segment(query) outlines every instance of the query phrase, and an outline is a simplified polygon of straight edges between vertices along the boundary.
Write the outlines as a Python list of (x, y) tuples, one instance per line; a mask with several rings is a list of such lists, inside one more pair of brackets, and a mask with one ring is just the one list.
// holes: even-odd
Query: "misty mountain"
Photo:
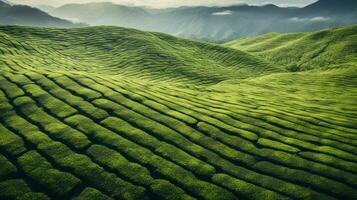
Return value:
[(134, 7), (105, 3), (71, 4), (65, 5), (50, 11), (51, 15), (63, 18), (86, 23), (92, 25), (113, 25), (167, 33), (187, 37), (211, 40), (228, 40), (236, 38), (259, 35), (270, 32), (281, 32), (279, 33), (312, 31), (341, 25), (345, 25), (357, 23), (357, 1), (353, 0), (321, 0), (303, 8), (290, 7), (284, 8), (276, 6), (271, 4), (262, 6), (239, 5), (224, 7), (184, 7), (165, 9), (154, 9), (139, 7)]
[(36, 5), (35, 7), (47, 13), (48, 13), (56, 9), (56, 7), (48, 5), (44, 5), (42, 4), (40, 5)]
[(55, 27), (73, 27), (78, 25), (72, 23), (72, 22), (54, 17), (36, 8), (33, 8), (29, 6), (21, 5), (10, 5), (10, 4), (0, 0), (0, 25), (25, 25), (32, 26)]
[(132, 7), (120, 5), (105, 2), (103, 3), (74, 4), (68, 4), (51, 11), (50, 14), (63, 18), (70, 19), (70, 20), (84, 22), (93, 25), (117, 25), (121, 26), (128, 27), (142, 28), (146, 21), (151, 20), (151, 15), (145, 9), (138, 7)]

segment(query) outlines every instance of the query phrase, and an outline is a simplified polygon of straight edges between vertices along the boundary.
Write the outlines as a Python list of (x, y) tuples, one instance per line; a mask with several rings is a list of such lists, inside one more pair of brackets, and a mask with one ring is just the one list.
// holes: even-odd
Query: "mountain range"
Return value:
[(185, 7), (158, 9), (143, 7), (137, 7), (120, 5), (107, 2), (98, 3), (76, 4), (67, 4), (57, 8), (46, 5), (41, 5), (36, 8), (20, 5), (12, 5), (0, 0), (0, 24), (45, 26), (60, 27), (71, 27), (81, 25), (75, 23), (83, 23), (94, 26), (103, 25), (119, 26), (144, 30), (167, 33), (172, 35), (202, 40), (215, 41), (227, 41), (239, 38), (261, 35), (272, 32), (284, 33), (295, 32), (309, 32), (342, 25), (348, 25), (357, 23), (357, 2), (354, 0), (320, 0), (305, 7), (300, 8), (296, 7), (281, 7), (271, 4), (260, 6), (253, 6), (244, 4), (224, 7), (209, 7), (205, 6), (195, 7)]
[(259, 35), (271, 32), (281, 32), (279, 33), (313, 31), (336, 26), (343, 25), (353, 24), (357, 22), (357, 2), (353, 0), (320, 0), (312, 4), (302, 8), (292, 7), (280, 7), (270, 4), (262, 6), (239, 5), (224, 7), (185, 7), (162, 9), (155, 9), (140, 7), (132, 7), (108, 3), (68, 4), (55, 9), (52, 9), (48, 12), (54, 16), (86, 23), (92, 25), (113, 25), (134, 28), (151, 31), (157, 31), (179, 36), (217, 41)]
[(5, 25), (23, 25), (32, 26), (55, 27), (73, 27), (77, 25), (67, 20), (59, 19), (61, 18), (54, 17), (36, 8), (24, 5), (11, 5), (9, 2), (0, 0), (0, 24)]

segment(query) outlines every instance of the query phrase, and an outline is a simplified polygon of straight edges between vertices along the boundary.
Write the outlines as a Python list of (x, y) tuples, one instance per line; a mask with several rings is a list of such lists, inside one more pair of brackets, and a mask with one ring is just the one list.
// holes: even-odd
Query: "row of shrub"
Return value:
[[(278, 190), (279, 191), (291, 193), (294, 193), (296, 195), (300, 192), (301, 194), (301, 191), (296, 190), (296, 192), (292, 191), (285, 190), (280, 188), (281, 189), (277, 189), (280, 187), (268, 186), (269, 187), (271, 188), (272, 187)], [(118, 113), (122, 114), (125, 113), (130, 112), (130, 110), (129, 110), (124, 107), (122, 107)], [(121, 127), (122, 123), (113, 123), (113, 126), (111, 127)], [(94, 103), (102, 101), (107, 104), (107, 103), (111, 103), (107, 100), (95, 100)], [(118, 107), (119, 106), (112, 103), (111, 104), (107, 109), (114, 106)], [(134, 120), (138, 121), (137, 117), (132, 116), (131, 119), (136, 119)], [(122, 127), (122, 132), (127, 129)], [(126, 116), (125, 119), (127, 119), (130, 117)], [(248, 180), (250, 181), (252, 181), (252, 179), (249, 180), (249, 177)], [(310, 191), (308, 190), (304, 189), (308, 192)], [(235, 169), (234, 167), (232, 168), (232, 167), (230, 168)], [(247, 179), (246, 177), (243, 178)], [(313, 193), (312, 191), (309, 192)], [(105, 93), (108, 94), (108, 93), (109, 92)], [(99, 102), (98, 106), (100, 104)], [(113, 112), (113, 110), (110, 111)], [(242, 175), (239, 176), (242, 177)], [(259, 181), (258, 184), (260, 184)], [(265, 185), (266, 187), (267, 185), (267, 184)], [(257, 182), (256, 180), (255, 182)], [(300, 187), (299, 189), (301, 189)]]
[(90, 103), (82, 98), (78, 96), (72, 95), (69, 91), (64, 89), (59, 85), (58, 85), (51, 80), (41, 74), (31, 73), (28, 76), (50, 94), (66, 103), (76, 109), (80, 112), (85, 114), (96, 120), (102, 120), (108, 117), (108, 113), (105, 111), (101, 109), (95, 107)]
[(47, 195), (43, 193), (33, 192), (26, 182), (24, 180), (20, 179), (11, 179), (4, 181), (0, 182), (0, 199), (13, 200), (21, 199), (22, 200), (34, 200), (32, 199), (41, 200), (50, 200), (50, 199)]
[[(140, 126), (141, 125), (136, 123), (144, 123), (151, 120), (143, 118), (143, 120), (140, 120), (141, 115), (135, 114), (134, 112), (127, 108), (119, 105), (119, 102), (122, 103), (127, 101), (125, 98), (120, 95), (116, 94), (113, 95), (109, 95), (108, 99), (109, 98), (112, 99), (114, 95), (114, 97), (121, 97), (121, 99), (116, 101), (118, 104), (114, 104), (114, 103), (107, 100), (96, 100), (92, 103), (99, 106), (100, 107), (108, 110), (108, 109), (112, 112), (123, 118), (127, 120), (132, 120), (131, 122), (138, 126)], [(289, 190), (285, 190), (282, 192), (295, 193), (296, 196), (299, 192), (298, 190), (294, 191), (294, 190), (287, 191)], [(145, 129), (145, 125), (144, 128), (146, 131), (150, 131), (155, 130), (155, 126), (154, 128)], [(184, 144), (179, 139), (175, 139), (176, 142), (180, 144)], [(315, 192), (304, 189), (301, 189), (306, 191), (312, 193), (314, 193)], [(274, 187), (277, 191), (281, 191), (282, 190), (277, 188), (279, 187)], [(164, 131), (162, 130), (156, 132), (156, 134), (161, 134), (159, 133)], [(96, 84), (90, 84), (92, 85), (88, 85), (88, 87), (94, 87), (92, 86)], [(136, 109), (138, 110), (142, 111), (146, 109), (143, 108), (141, 109)], [(105, 92), (106, 95), (110, 94), (109, 92)], [(134, 114), (135, 115), (130, 115), (130, 113), (134, 113)], [(168, 138), (171, 142), (173, 139)], [(254, 165), (254, 163), (250, 163), (250, 165)], [(213, 156), (210, 156), (211, 160)], [(269, 186), (270, 188), (275, 186)], [(166, 138), (167, 136), (169, 134), (166, 134)], [(80, 78), (79, 81), (81, 80)], [(100, 87), (95, 87), (98, 88)], [(157, 116), (159, 115), (154, 115)]]
[[(135, 186), (128, 182), (121, 179), (114, 174), (108, 172), (102, 167), (95, 163), (86, 155), (74, 152), (62, 143), (54, 141), (41, 131), (35, 126), (13, 112), (4, 118), (4, 123), (15, 130), (25, 138), (28, 142), (33, 144), (42, 154), (54, 161), (57, 167), (65, 169), (80, 179), (83, 184), (89, 184), (113, 198), (130, 199), (141, 199), (146, 196), (145, 193), (145, 189), (139, 186)], [(40, 176), (38, 181), (41, 181), (45, 182), (47, 180), (40, 180)], [(54, 177), (45, 177), (49, 179)]]
[[(205, 131), (205, 127), (201, 130), (206, 132), (212, 136), (213, 130), (220, 133), (220, 138), (227, 142), (227, 144), (230, 144), (234, 146), (240, 147), (240, 149), (250, 153), (264, 157), (269, 159), (269, 155), (271, 154), (271, 150), (269, 153), (263, 154), (261, 150), (253, 150), (257, 148), (249, 142), (242, 146), (241, 142), (236, 143), (233, 141), (239, 141), (243, 138), (233, 138), (229, 139), (229, 135), (223, 133), (218, 129), (208, 124), (202, 124), (208, 127)], [(292, 146), (281, 143), (271, 140), (264, 139), (260, 139), (258, 142), (259, 145), (269, 147), (267, 148), (277, 149), (288, 152), (295, 153), (300, 150)], [(315, 186), (319, 190), (323, 190), (327, 191), (331, 190), (334, 186), (336, 182), (329, 180), (330, 184), (327, 185), (322, 183), (316, 185), (316, 182), (312, 182), (308, 178), (298, 181), (301, 185), (308, 184)], [(285, 179), (295, 182), (294, 177), (285, 176)], [(341, 185), (348, 191), (349, 187), (345, 185)], [(276, 157), (273, 157), (272, 161), (277, 162)], [(350, 174), (346, 174), (345, 177), (351, 177)], [(262, 173), (265, 173), (264, 170), (258, 170)], [(198, 128), (202, 127), (199, 122)], [(313, 164), (317, 167), (318, 163)], [(312, 172), (319, 173), (317, 170)], [(322, 179), (324, 177), (316, 176)], [(335, 158), (335, 162), (339, 159)], [(123, 102), (123, 100), (119, 101), (116, 102)], [(283, 168), (290, 169), (285, 167), (281, 166)], [(336, 180), (339, 177), (336, 175)], [(287, 164), (285, 162), (281, 164)], [(218, 136), (213, 136), (214, 138)], [(333, 170), (332, 168), (329, 169)], [(271, 175), (275, 176), (274, 174)], [(280, 159), (278, 160), (284, 160)], [(302, 161), (305, 162), (307, 161)], [(349, 165), (352, 166), (354, 165)]]
[(132, 142), (113, 132), (94, 123), (89, 119), (82, 116), (74, 116), (66, 119), (67, 122), (72, 124), (81, 130), (87, 133), (89, 137), (91, 137), (101, 144), (110, 147), (145, 167), (150, 170), (151, 173), (156, 172), (165, 179), (169, 180), (188, 191), (202, 198), (209, 199), (213, 199), (220, 197), (223, 199), (227, 199), (234, 198), (231, 193), (219, 187), (207, 182), (197, 179), (193, 174), (179, 166), (162, 158), (162, 157), (156, 155), (151, 151), (137, 144)]

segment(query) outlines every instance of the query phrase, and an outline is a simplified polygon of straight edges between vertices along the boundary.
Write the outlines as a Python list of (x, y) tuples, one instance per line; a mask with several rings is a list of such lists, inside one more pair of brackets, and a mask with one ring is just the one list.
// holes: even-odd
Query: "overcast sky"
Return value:
[(211, 5), (228, 5), (244, 3), (252, 4), (256, 5), (257, 4), (265, 4), (272, 3), (281, 6), (304, 6), (311, 3), (317, 0), (7, 0), (17, 4), (40, 5), (44, 5), (59, 6), (64, 4), (73, 3), (77, 3), (100, 2), (111, 2), (121, 4), (141, 6), (160, 7), (170, 7), (185, 6), (183, 5), (189, 6), (206, 5), (204, 6)]

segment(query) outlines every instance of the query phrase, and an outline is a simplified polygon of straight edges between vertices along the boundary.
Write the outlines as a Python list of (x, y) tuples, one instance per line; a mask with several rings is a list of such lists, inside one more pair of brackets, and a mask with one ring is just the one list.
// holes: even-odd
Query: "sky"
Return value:
[(255, 5), (267, 4), (271, 3), (280, 6), (301, 6), (299, 7), (305, 6), (316, 1), (317, 0), (7, 0), (13, 3), (20, 4), (24, 4), (36, 6), (38, 5), (42, 5), (59, 6), (64, 4), (73, 3), (77, 3), (100, 2), (111, 2), (119, 4), (131, 5), (136, 6), (146, 6), (160, 8), (167, 7), (190, 6), (224, 6), (229, 5), (240, 4), (245, 3)]

